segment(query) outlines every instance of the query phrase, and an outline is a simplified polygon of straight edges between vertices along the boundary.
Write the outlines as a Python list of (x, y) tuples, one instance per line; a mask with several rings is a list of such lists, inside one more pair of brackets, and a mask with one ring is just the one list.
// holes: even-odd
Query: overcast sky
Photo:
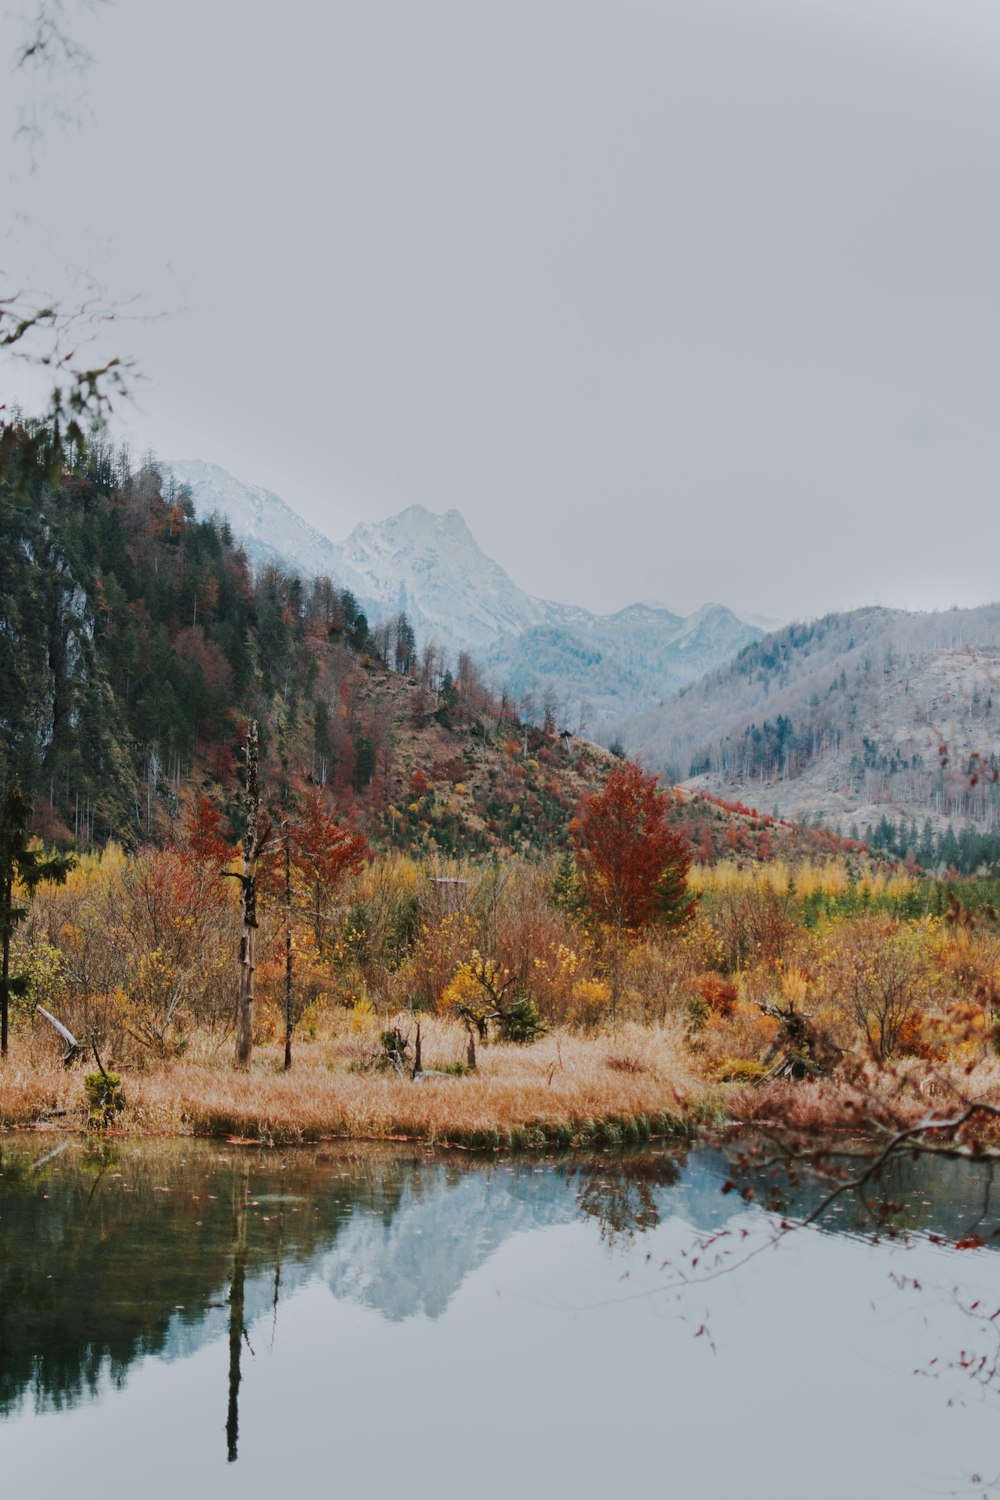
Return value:
[[(529, 591), (607, 611), (649, 597), (685, 612), (710, 599), (783, 619), (876, 601), (924, 609), (1000, 598), (1000, 4), (995, 0), (290, 0), (128, 0), (82, 12), (67, 0), (66, 18), (95, 59), (85, 78), (16, 76), (0, 93), (3, 124), (2, 281), (78, 294), (91, 274), (125, 315), (104, 336), (139, 363), (137, 405), (120, 411), (137, 448), (218, 462), (241, 479), (268, 486), (333, 538), (412, 503), (461, 510), (483, 546)], [(65, 129), (50, 116), (35, 151), (14, 134), (25, 107), (51, 102), (76, 117)], [(7, 362), (0, 391), (32, 399), (29, 382)], [(0, 26), (5, 58), (20, 34), (10, 15)]]

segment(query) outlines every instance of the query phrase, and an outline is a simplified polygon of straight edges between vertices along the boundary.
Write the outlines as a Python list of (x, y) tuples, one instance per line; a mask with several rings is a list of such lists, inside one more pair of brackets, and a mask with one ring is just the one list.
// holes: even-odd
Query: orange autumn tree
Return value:
[(313, 787), (299, 791), (285, 817), (276, 810), (262, 849), (257, 875), (259, 892), (267, 904), (284, 910), (284, 958), (285, 1070), (291, 1068), (291, 1053), (295, 1007), (293, 917), (296, 913), (311, 926), (316, 957), (325, 959), (328, 933), (336, 915), (336, 903), (346, 877), (361, 870), (371, 851), (364, 835), (343, 827), (329, 811), (321, 792)]
[(212, 870), (217, 871), (225, 867), (234, 857), (231, 839), (226, 837), (223, 815), (205, 795), (199, 795), (188, 809), (184, 821), (184, 849), (192, 860), (200, 861)]
[(325, 950), (326, 935), (333, 903), (346, 876), (361, 871), (369, 852), (369, 845), (364, 835), (341, 826), (327, 810), (321, 792), (310, 787), (301, 794), (297, 813), (290, 824), (290, 863), (297, 883), (303, 891), (308, 910), (317, 952), (322, 957)]
[(609, 972), (611, 983), (612, 1020), (616, 1020), (620, 992), (622, 946), (627, 937), (654, 925), (677, 928), (692, 917), (697, 899), (686, 888), (691, 855), (685, 841), (666, 823), (667, 799), (653, 775), (647, 775), (634, 762), (623, 762), (612, 771), (600, 792), (585, 799), (573, 830), (574, 849), (588, 907), (603, 929), (610, 948)]

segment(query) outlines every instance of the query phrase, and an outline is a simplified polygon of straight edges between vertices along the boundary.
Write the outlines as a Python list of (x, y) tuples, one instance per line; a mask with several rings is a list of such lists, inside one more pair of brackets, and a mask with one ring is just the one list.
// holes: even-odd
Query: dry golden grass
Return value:
[[(465, 1032), (439, 1019), (423, 1023), (423, 1076), (418, 1082), (392, 1072), (356, 1071), (359, 1062), (374, 1051), (370, 1037), (348, 1036), (304, 1048), (291, 1073), (281, 1073), (276, 1052), (262, 1049), (248, 1075), (193, 1062), (152, 1069), (128, 1081), (131, 1118), (140, 1127), (255, 1136), (285, 1140), (314, 1140), (328, 1135), (361, 1138), (404, 1137), (487, 1145), (641, 1136), (685, 1128), (706, 1106), (705, 1092), (692, 1075), (679, 1038), (663, 1030), (593, 1039), (555, 1034), (530, 1047), (495, 1045), (478, 1048), (477, 1071), (459, 1077), (432, 1072), (465, 1057)], [(624, 1054), (641, 1059), (642, 1071), (622, 1072), (613, 1062)]]
[[(654, 1135), (691, 1133), (711, 1112), (714, 1095), (693, 1074), (679, 1030), (625, 1026), (614, 1036), (585, 1037), (558, 1032), (529, 1047), (495, 1044), (477, 1049), (477, 1071), (460, 1076), (433, 1072), (464, 1058), (467, 1038), (462, 1027), (432, 1016), (422, 1022), (424, 1076), (417, 1080), (365, 1066), (378, 1054), (378, 1027), (374, 1022), (296, 1046), (293, 1070), (282, 1072), (280, 1051), (274, 1044), (258, 1047), (249, 1073), (234, 1072), (227, 1049), (213, 1057), (207, 1046), (193, 1046), (186, 1058), (123, 1071), (126, 1108), (115, 1129), (156, 1134), (192, 1133), (291, 1142), (337, 1137), (376, 1139), (408, 1138), (473, 1145), (513, 1145), (638, 1140)], [(30, 1124), (51, 1107), (71, 1108), (73, 1124), (85, 1122), (81, 1068), (66, 1070), (42, 1050), (42, 1038), (0, 1067), (0, 1125)]]
[[(814, 1137), (845, 1131), (892, 1133), (930, 1119), (946, 1119), (960, 1114), (972, 1100), (1000, 1107), (1000, 1060), (995, 1057), (964, 1065), (951, 1061), (938, 1065), (911, 1058), (885, 1069), (871, 1063), (849, 1070), (846, 1074), (816, 1081), (775, 1081), (728, 1091), (726, 1109), (732, 1123), (772, 1126)], [(1000, 1122), (978, 1117), (972, 1131), (981, 1144), (1000, 1145)]]
[(67, 1111), (73, 1114), (83, 1109), (80, 1069), (67, 1070), (60, 1062), (57, 1049), (45, 1038), (32, 1036), (27, 1030), (21, 1035), (15, 1030), (7, 1060), (0, 1064), (0, 1126), (24, 1125), (48, 1118), (62, 1118), (56, 1112)]
[[(887, 1069), (857, 1061), (826, 1081), (720, 1085), (712, 1079), (740, 1077), (740, 1069), (718, 1067), (717, 1048), (705, 1045), (713, 1020), (697, 1035), (698, 1049), (676, 1016), (661, 1025), (624, 1024), (613, 1034), (555, 1030), (532, 1046), (479, 1045), (476, 1072), (459, 1075), (438, 1072), (466, 1058), (465, 1029), (447, 1018), (424, 1014), (421, 1021), (424, 1074), (418, 1081), (373, 1067), (385, 1018), (326, 1013), (314, 1036), (295, 1039), (293, 1071), (282, 1071), (282, 1050), (265, 1025), (249, 1073), (233, 1071), (230, 1044), (220, 1047), (196, 1032), (183, 1059), (121, 1068), (126, 1107), (112, 1127), (124, 1133), (173, 1135), (190, 1133), (286, 1144), (338, 1138), (509, 1147), (639, 1142), (652, 1136), (693, 1134), (701, 1124), (773, 1125), (814, 1137), (842, 1130), (895, 1129), (934, 1113), (944, 1116), (972, 1097), (1000, 1103), (1000, 1058), (934, 1063), (910, 1057)], [(22, 1023), (14, 1030), (9, 1058), (0, 1067), (0, 1129), (45, 1124), (74, 1128), (86, 1126), (83, 1078), (94, 1062), (62, 1068), (55, 1039)], [(413, 1043), (414, 1020), (404, 1015), (395, 1019)], [(719, 1041), (732, 1042), (733, 1021), (725, 1023)]]

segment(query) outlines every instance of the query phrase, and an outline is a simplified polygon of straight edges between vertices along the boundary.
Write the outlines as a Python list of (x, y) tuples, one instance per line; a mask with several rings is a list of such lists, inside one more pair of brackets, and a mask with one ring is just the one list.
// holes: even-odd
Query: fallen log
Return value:
[(819, 1065), (806, 1055), (790, 1048), (782, 1053), (760, 1077), (761, 1083), (781, 1079), (801, 1080), (807, 1077), (818, 1078), (825, 1076), (827, 1070)]
[(65, 1042), (66, 1046), (62, 1061), (67, 1068), (85, 1049), (84, 1045), (77, 1040), (66, 1026), (40, 1005), (36, 1005), (36, 1012), (51, 1024)]

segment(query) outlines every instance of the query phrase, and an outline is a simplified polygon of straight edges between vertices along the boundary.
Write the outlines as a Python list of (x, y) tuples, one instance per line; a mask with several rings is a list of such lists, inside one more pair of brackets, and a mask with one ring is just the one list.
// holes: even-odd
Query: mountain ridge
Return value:
[(1000, 603), (972, 609), (919, 613), (873, 606), (790, 626), (762, 638), (664, 704), (622, 723), (619, 731), (625, 747), (652, 770), (662, 771), (688, 786), (757, 802), (785, 818), (821, 817), (829, 825), (875, 821), (889, 812), (932, 821), (936, 827), (967, 818), (991, 830), (1000, 827), (1000, 790), (992, 772), (1000, 770)]
[(188, 489), (199, 515), (222, 514), (241, 538), (251, 559), (259, 563), (279, 562), (310, 575), (325, 573), (351, 592), (372, 618), (387, 618), (405, 612), (412, 626), (440, 648), (471, 652), (488, 671), (504, 679), (517, 700), (540, 702), (548, 689), (564, 722), (609, 735), (619, 719), (655, 704), (764, 633), (723, 605), (707, 604), (685, 617), (658, 601), (642, 600), (606, 615), (530, 595), (518, 586), (502, 566), (483, 552), (461, 513), (453, 508), (439, 514), (416, 502), (380, 522), (359, 522), (343, 542), (334, 542), (307, 523), (279, 496), (258, 486), (246, 485), (218, 466), (199, 460), (171, 460), (161, 468)]

